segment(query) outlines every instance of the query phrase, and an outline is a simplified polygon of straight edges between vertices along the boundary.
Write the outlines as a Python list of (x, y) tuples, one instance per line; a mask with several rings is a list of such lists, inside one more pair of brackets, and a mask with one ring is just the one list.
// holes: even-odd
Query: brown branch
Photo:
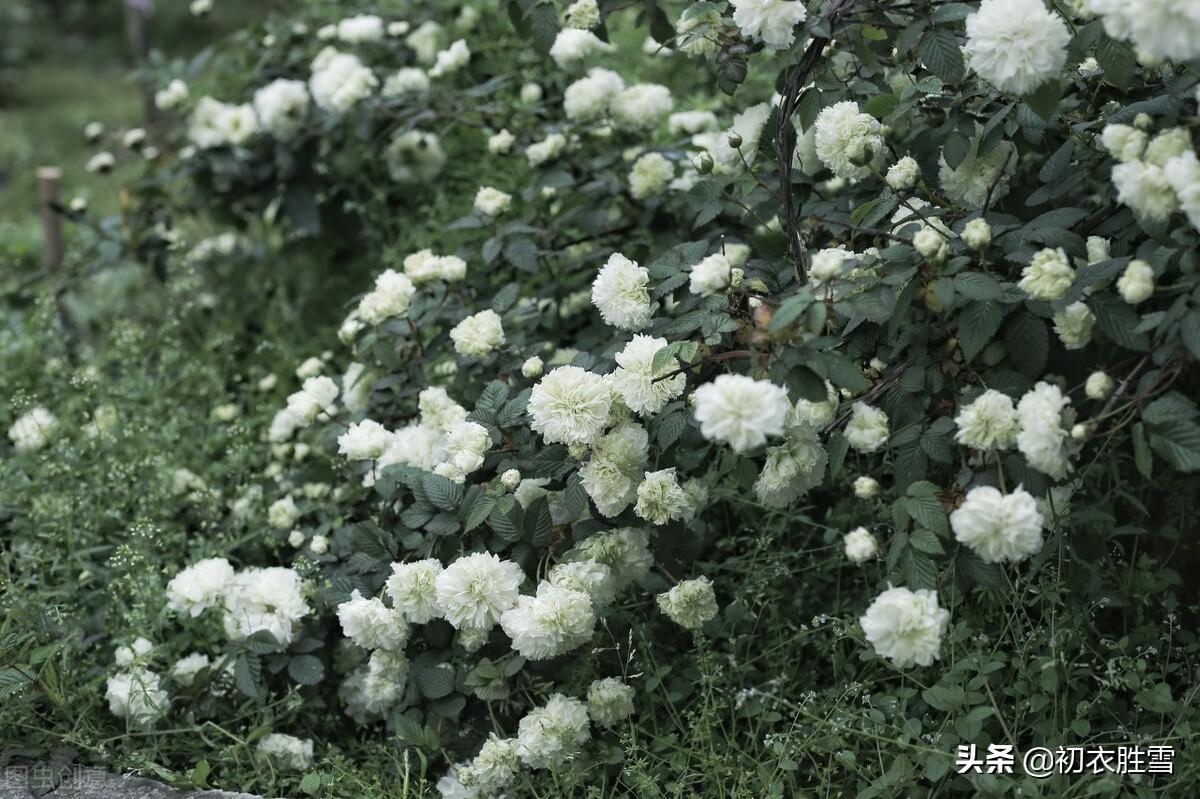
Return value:
[(754, 353), (749, 350), (733, 350), (704, 357), (665, 374), (655, 377), (651, 382), (658, 382), (676, 376), (705, 363), (716, 363), (739, 358), (750, 358)]

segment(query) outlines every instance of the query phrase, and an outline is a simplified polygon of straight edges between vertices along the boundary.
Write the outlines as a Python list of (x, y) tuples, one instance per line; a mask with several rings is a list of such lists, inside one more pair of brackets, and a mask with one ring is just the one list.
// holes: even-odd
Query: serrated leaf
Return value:
[(434, 507), (447, 512), (456, 512), (461, 504), (464, 494), (463, 486), (441, 475), (433, 474), (427, 474), (423, 481), (423, 487), (426, 497)]
[(1180, 418), (1154, 423), (1148, 426), (1150, 445), (1160, 456), (1176, 469), (1183, 472), (1192, 472), (1200, 470), (1200, 426), (1190, 419)]
[(416, 670), (416, 682), (423, 695), (430, 699), (437, 699), (447, 696), (453, 691), (455, 683), (454, 668), (446, 664), (439, 664)]
[(985, 563), (971, 550), (966, 547), (960, 547), (956, 557), (956, 571), (971, 585), (975, 585), (993, 590), (1004, 590), (1006, 586), (1002, 571), (997, 564)]
[(960, 273), (954, 276), (954, 284), (956, 292), (971, 300), (994, 300), (1000, 298), (1004, 293), (1003, 286), (993, 276), (980, 272), (969, 271)]
[(551, 541), (553, 536), (553, 524), (548, 501), (546, 497), (542, 496), (534, 500), (524, 512), (523, 526), (530, 539), (535, 546), (543, 547), (548, 545)]
[(1151, 479), (1153, 470), (1153, 460), (1145, 430), (1145, 424), (1137, 421), (1131, 428), (1131, 435), (1135, 465), (1139, 473), (1146, 479)]
[[(835, 386), (847, 389), (856, 394), (866, 391), (870, 386), (861, 369), (852, 361), (839, 353), (831, 351), (817, 353), (809, 362), (815, 372), (832, 382)], [(824, 396), (824, 386), (821, 392)]]
[(1136, 67), (1136, 60), (1133, 49), (1127, 43), (1112, 38), (1105, 34), (1101, 36), (1096, 48), (1096, 59), (1104, 71), (1103, 79), (1110, 84), (1122, 90), (1127, 89), (1132, 83)]
[(559, 28), (557, 11), (553, 3), (547, 2), (540, 2), (531, 9), (528, 15), (530, 29), (534, 46), (538, 51), (544, 54), (548, 53), (556, 38)]
[(661, 416), (657, 424), (656, 437), (662, 450), (667, 450), (676, 443), (687, 427), (687, 416), (682, 412), (677, 411)]
[(269, 630), (258, 630), (243, 640), (243, 644), (248, 651), (257, 654), (265, 654), (280, 651), (281, 647), (279, 642)]
[(1096, 319), (1096, 328), (1114, 342), (1121, 346), (1134, 351), (1148, 351), (1150, 346), (1149, 338), (1143, 333), (1136, 332), (1140, 322), (1140, 318), (1135, 310), (1115, 296), (1098, 293), (1089, 298), (1089, 304)]
[(1051, 183), (1059, 180), (1066, 174), (1071, 162), (1074, 150), (1074, 140), (1068, 139), (1048, 158), (1039, 171), (1039, 180), (1043, 183)]
[(944, 554), (944, 549), (939, 539), (931, 532), (925, 529), (918, 529), (911, 532), (909, 536), (909, 544), (915, 549), (924, 553), (932, 555), (940, 555)]
[(464, 520), (464, 532), (469, 532), (483, 523), (489, 516), (496, 503), (497, 498), (482, 492), (472, 502)]
[(965, 66), (958, 39), (954, 34), (946, 30), (929, 30), (921, 37), (918, 47), (918, 54), (922, 62), (936, 75), (949, 83), (955, 83), (961, 81), (965, 75)]
[(1045, 321), (1029, 313), (1018, 313), (1005, 328), (1005, 343), (1010, 361), (1015, 368), (1023, 374), (1030, 377), (1037, 377), (1043, 374), (1049, 353), (1049, 335)]
[(511, 495), (498, 498), (488, 517), (488, 525), (501, 539), (510, 543), (520, 540), (523, 526), (523, 510), (513, 497)]
[(1200, 311), (1193, 309), (1184, 316), (1180, 323), (1180, 337), (1185, 347), (1195, 360), (1200, 360)]
[(992, 301), (973, 301), (967, 305), (959, 316), (957, 332), (960, 346), (966, 361), (970, 362), (992, 339), (998, 330), (1004, 316), (1004, 309), (999, 303)]
[(1064, 84), (1058, 80), (1049, 80), (1040, 86), (1031, 94), (1023, 98), (1025, 102), (1042, 120), (1049, 121), (1056, 112), (1063, 93)]
[(906, 587), (915, 590), (937, 588), (937, 573), (936, 564), (925, 554), (912, 547), (910, 539), (910, 547), (906, 549), (901, 560), (901, 569)]
[(242, 654), (235, 660), (234, 671), (234, 677), (235, 685), (242, 694), (252, 699), (259, 699), (262, 694), (259, 685), (261, 677), (261, 662), (257, 656)]

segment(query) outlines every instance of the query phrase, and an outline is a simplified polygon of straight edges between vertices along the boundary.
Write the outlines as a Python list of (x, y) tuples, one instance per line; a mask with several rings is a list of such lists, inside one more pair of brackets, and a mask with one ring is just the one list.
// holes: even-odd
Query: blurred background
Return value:
[(213, 2), (209, 12), (203, 0), (194, 11), (189, 0), (0, 0), (0, 251), (19, 257), (40, 248), (36, 171), (39, 166), (57, 166), (63, 171), (61, 197), (81, 197), (101, 216), (114, 212), (120, 200), (111, 178), (90, 174), (84, 167), (96, 148), (85, 141), (84, 127), (98, 121), (110, 130), (149, 124), (139, 78), (141, 69), (153, 69), (167, 60), (196, 58), (214, 42), (261, 19), (271, 9), (287, 6), (283, 0), (251, 0), (247, 2)]

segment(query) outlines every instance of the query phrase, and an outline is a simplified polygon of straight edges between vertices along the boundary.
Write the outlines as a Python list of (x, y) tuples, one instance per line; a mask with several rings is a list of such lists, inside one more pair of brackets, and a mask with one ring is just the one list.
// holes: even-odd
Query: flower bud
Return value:
[(697, 172), (702, 175), (710, 174), (714, 166), (714, 162), (710, 153), (705, 151), (700, 153), (693, 158), (693, 165)]

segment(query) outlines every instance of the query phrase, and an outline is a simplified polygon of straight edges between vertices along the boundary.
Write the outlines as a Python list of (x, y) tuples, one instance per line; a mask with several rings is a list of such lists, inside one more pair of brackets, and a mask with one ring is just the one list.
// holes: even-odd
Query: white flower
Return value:
[[(732, 174), (740, 171), (747, 165), (752, 165), (756, 158), (762, 133), (771, 113), (771, 105), (767, 103), (760, 103), (744, 110), (735, 117), (732, 125), (728, 130), (717, 136), (708, 148), (715, 163), (714, 171), (720, 174)], [(707, 138), (710, 134), (699, 134), (693, 138), (694, 143), (703, 137)], [(736, 148), (730, 141), (741, 141)]]
[(911, 156), (905, 156), (892, 165), (886, 174), (886, 181), (889, 187), (897, 191), (904, 191), (912, 188), (920, 176), (919, 164)]
[(8, 431), (8, 435), (17, 451), (34, 451), (40, 449), (46, 444), (58, 425), (58, 419), (44, 407), (38, 406), (27, 412), (14, 421)]
[(600, 23), (601, 15), (596, 0), (577, 0), (565, 10), (564, 20), (567, 27), (581, 29), (588, 29), (596, 27)]
[(675, 175), (675, 165), (659, 153), (652, 152), (642, 155), (634, 164), (629, 175), (629, 180), (631, 196), (635, 199), (640, 200), (662, 193), (668, 186)]
[(214, 4), (214, 0), (192, 0), (189, 7), (190, 13), (195, 16), (200, 17), (204, 16), (211, 12)]
[(580, 122), (593, 120), (606, 114), (614, 97), (625, 89), (624, 80), (614, 71), (597, 67), (589, 70), (586, 77), (577, 80), (568, 86), (564, 93), (563, 107), (568, 119)]
[(361, 299), (358, 306), (358, 313), (364, 322), (375, 325), (394, 317), (402, 317), (406, 315), (412, 298), (416, 291), (413, 281), (404, 274), (389, 269), (377, 276), (374, 289)]
[(462, 280), (466, 274), (466, 262), (457, 256), (451, 255), (442, 256), (436, 255), (429, 249), (424, 249), (406, 256), (403, 262), (404, 273), (413, 283), (418, 285), (436, 280), (451, 282)]
[(620, 591), (631, 585), (649, 572), (654, 559), (649, 550), (649, 537), (645, 530), (637, 528), (621, 528), (607, 532), (595, 534), (584, 540), (572, 554), (572, 560), (594, 560), (610, 568), (614, 582), (613, 590)]
[(616, 516), (638, 497), (638, 484), (648, 462), (648, 436), (643, 426), (630, 422), (625, 422), (597, 440), (594, 445), (591, 459), (580, 470), (581, 483), (601, 515), (608, 517)]
[(716, 115), (711, 111), (694, 110), (671, 113), (668, 118), (668, 131), (673, 136), (694, 135), (700, 133), (715, 130), (719, 124)]
[(521, 761), (531, 769), (560, 767), (577, 754), (589, 737), (587, 707), (579, 700), (554, 693), (545, 705), (534, 709), (521, 719), (518, 726), (517, 749)]
[(1085, 386), (1085, 393), (1088, 398), (1093, 400), (1100, 401), (1105, 400), (1111, 394), (1115, 387), (1115, 381), (1103, 371), (1097, 371), (1088, 376)]
[(1020, 399), (1017, 410), (1021, 428), (1017, 438), (1018, 448), (1032, 467), (1058, 480), (1063, 479), (1070, 467), (1066, 449), (1068, 430), (1074, 419), (1073, 412), (1067, 407), (1071, 402), (1056, 385), (1040, 382)]
[(378, 79), (356, 56), (327, 48), (313, 61), (309, 87), (313, 99), (321, 109), (333, 113), (342, 114), (370, 95), (378, 85)]
[(271, 733), (260, 739), (257, 744), (257, 749), (267, 755), (278, 764), (294, 771), (303, 771), (311, 767), (313, 763), (313, 741), (279, 733)]
[(595, 620), (592, 602), (588, 593), (543, 582), (538, 586), (536, 597), (523, 596), (518, 599), (516, 605), (502, 613), (499, 624), (512, 641), (513, 649), (530, 660), (540, 660), (558, 656), (587, 642), (592, 636)]
[(860, 112), (857, 103), (850, 101), (842, 101), (822, 110), (816, 120), (814, 127), (816, 152), (821, 162), (837, 176), (848, 180), (865, 178), (871, 174), (871, 164), (879, 165), (882, 161), (885, 149), (879, 121), (869, 115)]
[(946, 240), (941, 233), (931, 226), (923, 225), (913, 234), (912, 241), (914, 249), (926, 259), (937, 262), (944, 260), (948, 250)]
[(618, 678), (611, 677), (593, 681), (589, 687), (587, 694), (589, 715), (592, 721), (601, 727), (610, 728), (634, 713), (634, 689)]
[(320, 555), (324, 554), (328, 551), (329, 543), (328, 537), (321, 535), (314, 535), (309, 544), (309, 550), (316, 555)]
[(437, 78), (460, 70), (469, 63), (471, 56), (470, 50), (464, 39), (458, 39), (448, 48), (437, 53), (436, 62), (429, 72), (429, 76)]
[(385, 33), (384, 25), (381, 17), (365, 14), (341, 19), (337, 24), (337, 38), (346, 43), (358, 43), (383, 40)]
[(938, 605), (936, 591), (924, 589), (914, 592), (902, 587), (893, 587), (884, 591), (874, 600), (860, 620), (860, 624), (868, 641), (880, 656), (888, 658), (899, 668), (908, 668), (914, 665), (928, 666), (940, 657), (941, 642), (949, 623), (949, 612)]
[(444, 388), (437, 386), (422, 389), (418, 396), (418, 406), (421, 416), (421, 423), (427, 427), (446, 433), (456, 425), (466, 420), (467, 411), (450, 397)]
[(689, 496), (679, 484), (676, 475), (676, 469), (673, 467), (651, 472), (646, 472), (643, 480), (637, 488), (637, 501), (635, 512), (638, 517), (656, 525), (663, 525), (672, 520), (682, 519), (691, 512), (691, 502)]
[(860, 526), (846, 534), (843, 538), (845, 556), (854, 563), (861, 564), (875, 557), (878, 553), (878, 544), (874, 536), (864, 527)]
[(523, 362), (521, 369), (522, 375), (528, 379), (534, 379), (542, 375), (544, 367), (544, 362), (539, 356), (531, 356)]
[(499, 619), (502, 613), (516, 605), (524, 575), (519, 565), (488, 553), (474, 553), (459, 558), (443, 570), (435, 579), (437, 602), (448, 622), (457, 629), (468, 628), (489, 630)]
[(228, 588), (223, 622), (226, 634), (233, 640), (240, 640), (261, 631), (269, 632), (282, 647), (292, 643), (296, 628), (311, 609), (303, 597), (301, 578), (295, 570), (278, 567), (248, 569), (237, 574)]
[(155, 93), (155, 106), (161, 110), (169, 110), (183, 104), (189, 97), (189, 86), (181, 79), (172, 79), (165, 88)]
[(520, 92), (520, 102), (530, 105), (540, 102), (543, 96), (543, 91), (540, 85), (536, 83), (531, 82), (522, 85)]
[(507, 129), (503, 129), (498, 132), (490, 136), (488, 140), (488, 149), (490, 153), (497, 154), (505, 154), (510, 151), (515, 140), (515, 136)]
[(493, 309), (486, 309), (462, 320), (449, 332), (457, 353), (468, 357), (483, 357), (504, 344), (505, 340), (501, 319)]
[(225, 592), (233, 580), (235, 573), (233, 568), (225, 558), (212, 558), (199, 561), (178, 573), (167, 585), (167, 607), (174, 612), (195, 617), (200, 615), (203, 611), (220, 603)]
[(788, 440), (782, 445), (770, 447), (767, 451), (767, 458), (754, 485), (756, 495), (760, 503), (768, 507), (777, 508), (787, 507), (822, 482), (828, 460), (827, 453), (821, 445), (814, 429), (806, 426), (790, 427), (787, 432)]
[(677, 42), (680, 49), (690, 56), (699, 57), (716, 54), (722, 45), (713, 33), (721, 29), (723, 22), (721, 14), (715, 7), (696, 4), (683, 11), (676, 24)]
[(400, 69), (385, 80), (382, 90), (382, 96), (390, 98), (423, 95), (429, 91), (430, 85), (429, 77), (424, 70), (418, 67), (406, 67)]
[(945, 158), (944, 151), (939, 161), (939, 181), (947, 197), (969, 209), (982, 209), (989, 199), (995, 203), (1009, 193), (1009, 177), (1016, 170), (1017, 158), (1015, 148), (1010, 142), (1001, 141), (983, 156), (978, 155), (980, 138), (976, 137), (971, 143), (970, 149), (958, 166), (951, 168)]
[(851, 418), (845, 428), (845, 436), (850, 446), (857, 451), (865, 453), (875, 452), (886, 443), (888, 436), (888, 417), (881, 409), (857, 401), (853, 406)]
[(533, 430), (542, 434), (546, 443), (590, 444), (596, 440), (606, 426), (613, 399), (610, 387), (602, 377), (575, 366), (568, 365), (556, 368), (540, 380), (533, 388), (527, 407)]
[(679, 360), (672, 356), (658, 369), (653, 368), (654, 356), (668, 344), (665, 339), (636, 334), (620, 353), (615, 356), (617, 367), (609, 378), (610, 385), (621, 397), (631, 411), (641, 414), (657, 414), (668, 402), (681, 394), (686, 384), (686, 376), (682, 373), (669, 377), (665, 377), (679, 368)]
[(877, 495), (880, 489), (880, 483), (872, 477), (863, 475), (856, 478), (853, 484), (854, 493), (857, 498), (864, 499), (870, 499)]
[(989, 485), (970, 489), (961, 506), (950, 514), (950, 521), (956, 540), (970, 548), (986, 563), (1019, 562), (1040, 551), (1043, 544), (1043, 516), (1038, 512), (1036, 500), (1020, 487), (1007, 496)]
[(626, 88), (615, 95), (610, 101), (610, 112), (613, 120), (618, 127), (629, 130), (646, 130), (656, 127), (659, 123), (673, 108), (674, 101), (668, 88), (657, 84), (636, 84)]
[(110, 677), (106, 683), (106, 696), (111, 714), (126, 719), (137, 726), (148, 726), (165, 714), (169, 703), (169, 698), (165, 690), (161, 689), (159, 675), (147, 669), (137, 668)]
[(439, 48), (444, 40), (443, 36), (444, 30), (441, 25), (432, 20), (427, 20), (405, 38), (405, 44), (414, 50), (418, 61), (427, 64), (434, 62)]
[(392, 439), (392, 434), (381, 425), (369, 419), (351, 425), (346, 432), (338, 438), (339, 453), (344, 455), (351, 460), (369, 460), (378, 458), (390, 444)]
[(286, 412), (290, 418), (276, 419), (282, 428), (292, 424), (292, 432), (296, 427), (309, 425), (317, 416), (331, 407), (338, 394), (337, 384), (330, 377), (309, 377), (303, 382), (301, 391), (288, 396)]
[(599, 272), (592, 285), (591, 299), (605, 323), (622, 330), (640, 330), (650, 323), (654, 308), (651, 302), (648, 288), (649, 276), (648, 270), (619, 253), (613, 253)]
[(1139, 60), (1154, 62), (1165, 60), (1186, 61), (1200, 56), (1200, 10), (1193, 3), (1174, 0), (1139, 0), (1132, 2), (1125, 0), (1086, 0), (1088, 9), (1101, 16), (1107, 33), (1116, 39), (1132, 39), (1139, 53)]
[(520, 765), (518, 751), (518, 742), (514, 738), (502, 739), (493, 734), (484, 743), (476, 756), (471, 762), (469, 768), (480, 790), (493, 793), (501, 791), (515, 779)]
[(855, 253), (849, 251), (841, 246), (833, 248), (824, 248), (813, 254), (810, 261), (809, 274), (812, 281), (818, 285), (826, 283), (840, 276), (846, 268), (847, 262), (855, 258)]
[(1146, 261), (1135, 259), (1130, 262), (1117, 282), (1117, 289), (1126, 303), (1133, 305), (1139, 304), (1149, 298), (1153, 293), (1155, 286), (1153, 269)]
[(138, 637), (129, 645), (118, 646), (114, 652), (114, 660), (117, 666), (128, 666), (137, 661), (148, 661), (153, 649), (153, 644), (147, 639), (143, 637)]
[(689, 288), (691, 293), (706, 296), (723, 291), (730, 286), (732, 266), (727, 256), (718, 252), (705, 257), (691, 268)]
[(686, 629), (695, 630), (700, 628), (708, 621), (716, 617), (719, 610), (711, 582), (706, 576), (682, 581), (668, 591), (657, 595), (657, 602), (660, 609), (673, 621)]
[(103, 151), (96, 154), (88, 160), (85, 166), (86, 171), (92, 173), (106, 173), (112, 170), (115, 164), (115, 157), (107, 151)]
[(983, 0), (978, 10), (966, 19), (967, 38), (965, 47), (971, 67), (986, 81), (1003, 92), (1019, 95), (1029, 94), (1047, 81), (1059, 76), (1065, 64), (1071, 35), (1061, 17), (1047, 10), (1042, 0)]
[(1192, 151), (1168, 159), (1163, 169), (1163, 175), (1176, 194), (1181, 208), (1194, 228), (1200, 231), (1200, 161)]
[(268, 509), (268, 521), (271, 526), (280, 529), (287, 529), (293, 527), (300, 514), (293, 498), (289, 495), (274, 502)]
[(528, 146), (525, 152), (528, 163), (532, 166), (539, 166), (557, 157), (566, 147), (567, 141), (564, 135), (560, 133), (550, 133), (542, 140)]
[(439, 175), (446, 163), (446, 154), (441, 146), (439, 137), (435, 134), (417, 130), (409, 130), (397, 134), (390, 142), (384, 153), (390, 175), (393, 180), (403, 185), (429, 182)]
[(296, 377), (302, 380), (320, 375), (324, 365), (322, 359), (315, 356), (311, 356), (301, 363), (295, 371)]
[(737, 452), (745, 452), (764, 444), (769, 436), (782, 434), (785, 420), (791, 408), (785, 389), (763, 380), (756, 380), (744, 375), (723, 374), (695, 390), (695, 417), (700, 424), (702, 436), (710, 440), (729, 444)]
[(309, 95), (304, 83), (296, 80), (277, 79), (256, 91), (253, 102), (255, 110), (263, 127), (273, 136), (280, 140), (287, 140), (295, 136), (298, 131), (309, 106)]
[(590, 596), (594, 607), (601, 608), (608, 606), (616, 597), (618, 586), (610, 567), (593, 559), (563, 562), (555, 565), (547, 575), (547, 580), (551, 585), (583, 592)]
[(1144, 152), (1148, 141), (1147, 133), (1131, 126), (1122, 124), (1110, 124), (1105, 126), (1101, 133), (1101, 142), (1105, 148), (1114, 158), (1123, 163), (1139, 160)]
[(357, 645), (369, 650), (374, 649), (396, 650), (402, 648), (407, 641), (409, 630), (404, 614), (398, 609), (388, 608), (379, 598), (363, 598), (356, 588), (348, 600), (337, 607), (337, 615), (344, 635)]
[(1089, 236), (1086, 241), (1087, 262), (1089, 265), (1109, 260), (1111, 256), (1110, 251), (1111, 244), (1109, 240), (1105, 238), (1097, 236)]
[(963, 407), (955, 419), (957, 427), (956, 441), (977, 450), (1007, 449), (1015, 445), (1018, 428), (1017, 413), (1011, 398), (995, 389), (988, 389), (971, 403)]
[(1150, 221), (1163, 222), (1180, 207), (1178, 197), (1166, 177), (1162, 168), (1145, 161), (1135, 160), (1113, 166), (1111, 179), (1118, 192), (1118, 201), (1127, 206), (1139, 216)]
[(1053, 301), (1063, 297), (1075, 279), (1075, 273), (1066, 254), (1062, 248), (1046, 248), (1037, 252), (1031, 260), (1030, 264), (1023, 269), (1019, 287), (1034, 299)]
[(803, 4), (797, 0), (731, 0), (734, 22), (746, 37), (761, 40), (771, 49), (785, 49), (791, 46), (795, 38), (794, 27), (806, 19), (806, 10)]
[(1093, 314), (1084, 302), (1077, 301), (1054, 313), (1054, 330), (1067, 350), (1078, 350), (1086, 346), (1091, 340), (1092, 330), (1096, 320)]
[(415, 624), (424, 624), (439, 616), (435, 580), (442, 570), (441, 562), (431, 558), (414, 562), (392, 564), (392, 575), (387, 579), (386, 589), (395, 609), (403, 613), (408, 622)]
[(592, 55), (597, 53), (610, 52), (615, 49), (612, 44), (604, 42), (589, 30), (568, 27), (559, 31), (549, 53), (551, 57), (560, 68), (569, 68)]
[(446, 477), (458, 483), (463, 483), (466, 476), (480, 468), (484, 461), (484, 455), (491, 445), (490, 435), (485, 427), (474, 422), (463, 421), (456, 424), (447, 431), (445, 459), (434, 468), (435, 473)]
[(189, 687), (193, 684), (196, 676), (199, 672), (211, 666), (211, 659), (203, 653), (192, 653), (181, 658), (172, 666), (171, 675), (180, 686)]
[(487, 186), (479, 188), (474, 201), (474, 208), (484, 215), (491, 217), (499, 216), (510, 208), (513, 196), (496, 188)]
[(970, 249), (979, 252), (986, 248), (991, 243), (991, 227), (983, 218), (976, 218), (967, 222), (962, 233), (962, 238)]

